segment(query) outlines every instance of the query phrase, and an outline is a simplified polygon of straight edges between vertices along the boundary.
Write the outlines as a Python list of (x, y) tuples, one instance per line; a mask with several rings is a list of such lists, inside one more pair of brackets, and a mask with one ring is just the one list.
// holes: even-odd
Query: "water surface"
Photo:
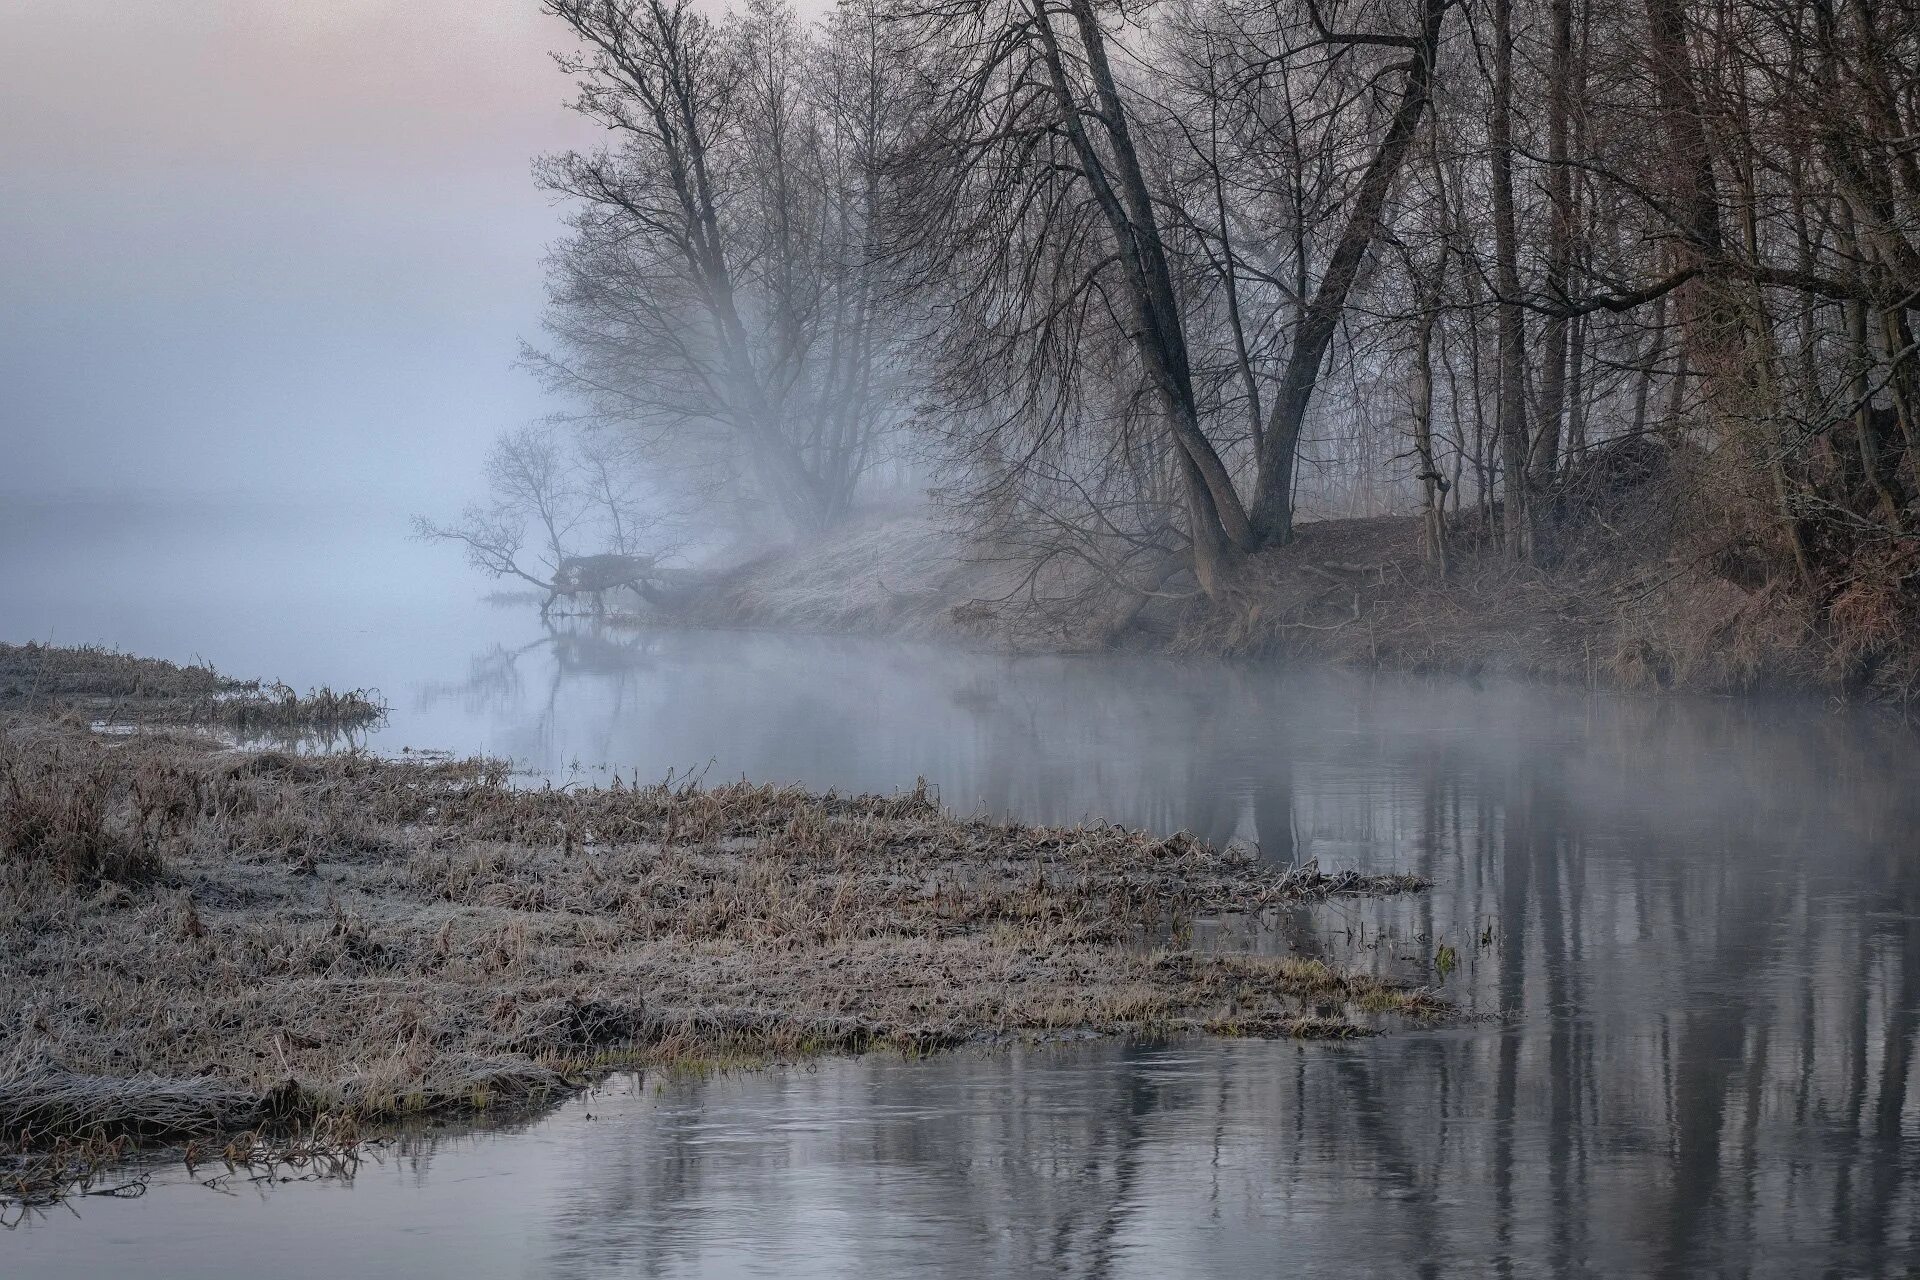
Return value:
[(266, 535), (248, 513), (160, 514), (131, 534), (115, 512), (64, 529), (18, 508), (0, 517), (0, 637), (96, 641), (304, 683), (378, 684), (395, 712), (369, 745), (491, 751), (563, 780), (685, 772), (885, 791), (928, 778), (951, 804), (1042, 820), (1108, 819), (1256, 842), (1269, 858), (1430, 875), (1438, 887), (1420, 898), (1319, 908), (1267, 929), (1202, 929), (1200, 945), (1294, 947), (1428, 981), (1442, 941), (1461, 953), (1447, 992), (1490, 1017), (1459, 1028), (1340, 1046), (1206, 1041), (1157, 1046), (1098, 1041), (904, 1061), (881, 1057), (697, 1081), (627, 1081), (505, 1130), (436, 1129), (408, 1135), (351, 1185), (225, 1183), (222, 1194), (166, 1169), (138, 1201), (83, 1200), (0, 1235), (0, 1275), (845, 1275), (900, 1269), (943, 1275), (1889, 1274), (1920, 1265), (1920, 784), (1920, 757), (1906, 728), (1815, 706), (1590, 697), (1570, 692), (1131, 658), (1016, 659), (886, 642), (744, 634), (622, 633), (483, 604), (455, 561), (371, 523), (291, 511)]

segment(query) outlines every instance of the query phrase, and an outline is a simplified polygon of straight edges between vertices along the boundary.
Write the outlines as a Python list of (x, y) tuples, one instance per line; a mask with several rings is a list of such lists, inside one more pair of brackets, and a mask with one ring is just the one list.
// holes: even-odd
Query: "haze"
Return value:
[(479, 453), (472, 443), (542, 411), (539, 390), (513, 364), (518, 338), (538, 328), (543, 248), (558, 220), (528, 176), (530, 157), (583, 134), (563, 106), (569, 88), (546, 55), (559, 35), (531, 0), (341, 0), (299, 5), (242, 0), (15, 0), (0, 50), (0, 375), (8, 389), (0, 419), (8, 460), (0, 489), (16, 492), (300, 492), (423, 501), (470, 488)]
[(436, 1275), (1121, 1276), (1920, 1274), (1920, 0), (1167, 0), (0, 0), (0, 990), (0, 1270), (6, 1278)]

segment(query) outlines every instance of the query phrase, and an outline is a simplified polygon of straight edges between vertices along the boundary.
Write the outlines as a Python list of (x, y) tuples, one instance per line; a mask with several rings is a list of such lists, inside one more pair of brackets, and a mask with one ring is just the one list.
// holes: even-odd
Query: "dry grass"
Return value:
[(56, 711), (115, 724), (164, 724), (224, 730), (246, 741), (339, 735), (377, 723), (386, 711), (374, 691), (314, 689), (303, 695), (283, 683), (233, 680), (204, 665), (184, 665), (97, 648), (0, 643), (0, 711), (44, 716)]
[(57, 740), (28, 745), (0, 739), (0, 852), (7, 874), (18, 868), (43, 869), (67, 885), (92, 884), (104, 880), (138, 882), (152, 879), (161, 868), (151, 843), (143, 838), (138, 824), (120, 820), (117, 812), (130, 797), (131, 784), (109, 759)]
[[(1393, 517), (1303, 524), (1296, 542), (1249, 562), (1231, 599), (1191, 607), (1180, 621), (1174, 647), (1181, 652), (1276, 656), (1433, 673), (1506, 676), (1636, 691), (1748, 692), (1764, 689), (1862, 693), (1868, 684), (1848, 640), (1872, 640), (1881, 654), (1899, 648), (1898, 626), (1873, 627), (1857, 620), (1821, 626), (1804, 593), (1779, 578), (1756, 580), (1742, 573), (1735, 540), (1708, 515), (1697, 458), (1643, 440), (1605, 446), (1541, 500), (1537, 564), (1518, 564), (1474, 517), (1455, 528), (1445, 575), (1423, 555), (1415, 518)], [(1885, 662), (1875, 692), (1892, 693), (1895, 663)]]
[(1791, 689), (1913, 703), (1920, 691), (1920, 552), (1910, 540), (1816, 529), (1820, 583), (1798, 583), (1778, 548), (1731, 524), (1711, 458), (1644, 437), (1599, 446), (1539, 497), (1538, 564), (1517, 565), (1472, 512), (1456, 520), (1446, 575), (1423, 556), (1416, 516), (1303, 522), (1293, 543), (1247, 560), (1223, 600), (1200, 599), (1185, 575), (1164, 585), (1169, 596), (1135, 612), (1095, 578), (1050, 583), (1055, 599), (1037, 605), (1020, 590), (1020, 572), (994, 549), (922, 512), (875, 512), (807, 545), (783, 549), (691, 585), (679, 611), (646, 613), (639, 622), (916, 636), (1031, 651), (1073, 651), (1118, 646), (1196, 655), (1261, 656), (1428, 673), (1505, 676), (1625, 690), (1724, 693)]
[[(512, 786), (498, 762), (387, 761), (361, 754), (236, 753), (207, 738), (156, 731), (106, 735), (61, 718), (15, 717), (0, 740), (6, 776), (30, 780), (24, 826), (8, 810), (0, 860), (0, 977), (14, 997), (0, 1017), (0, 1193), (56, 1184), (126, 1143), (226, 1140), (239, 1131), (382, 1121), (436, 1109), (497, 1107), (549, 1096), (613, 1067), (772, 1060), (885, 1047), (915, 1054), (974, 1040), (1081, 1032), (1350, 1036), (1446, 1012), (1431, 994), (1284, 958), (1185, 951), (1193, 917), (1328, 896), (1417, 890), (1419, 880), (1283, 872), (1238, 851), (1108, 826), (1040, 828), (947, 814), (924, 788), (895, 796), (844, 796), (749, 784), (561, 790)], [(74, 815), (49, 844), (41, 811)]]

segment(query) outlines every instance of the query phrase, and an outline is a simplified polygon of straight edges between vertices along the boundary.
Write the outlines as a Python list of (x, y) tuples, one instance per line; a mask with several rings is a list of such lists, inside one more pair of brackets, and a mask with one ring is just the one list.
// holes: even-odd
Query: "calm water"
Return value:
[(933, 780), (950, 803), (1048, 820), (1085, 816), (1257, 841), (1270, 857), (1431, 875), (1432, 895), (1307, 912), (1278, 932), (1203, 931), (1206, 946), (1313, 946), (1342, 961), (1417, 976), (1441, 939), (1463, 953), (1447, 990), (1492, 1017), (1468, 1027), (1339, 1047), (1243, 1042), (1136, 1046), (1104, 1041), (906, 1062), (877, 1058), (703, 1081), (620, 1083), (508, 1131), (412, 1133), (353, 1183), (205, 1188), (168, 1169), (138, 1201), (85, 1200), (0, 1235), (0, 1276), (843, 1275), (905, 1269), (941, 1275), (1905, 1274), (1920, 1263), (1920, 752), (1910, 731), (1817, 708), (1615, 699), (1524, 689), (1122, 659), (1011, 659), (876, 642), (734, 634), (600, 634), (581, 624), (545, 631), (529, 608), (487, 607), (450, 555), (399, 541), (391, 522), (280, 510), (264, 533), (259, 511), (0, 509), (0, 637), (99, 641), (296, 682), (379, 685), (395, 712), (371, 745), (490, 750), (559, 777), (662, 776), (670, 769), (871, 790)]

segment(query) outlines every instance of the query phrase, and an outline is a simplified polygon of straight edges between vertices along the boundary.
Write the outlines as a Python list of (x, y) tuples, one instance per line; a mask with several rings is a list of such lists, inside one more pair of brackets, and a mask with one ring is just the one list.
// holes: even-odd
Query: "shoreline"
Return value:
[[(241, 748), (168, 719), (169, 663), (147, 664), (129, 688), (123, 655), (0, 645), (0, 975), (21, 997), (0, 1030), (0, 1199), (43, 1204), (138, 1150), (179, 1146), (203, 1159), (345, 1159), (366, 1129), (433, 1112), (478, 1114), (564, 1095), (614, 1071), (759, 1064), (884, 1048), (912, 1055), (982, 1041), (1098, 1034), (1157, 1039), (1188, 1034), (1341, 1038), (1440, 1023), (1456, 1012), (1429, 988), (1336, 970), (1314, 956), (1193, 951), (1193, 921), (1349, 895), (1420, 892), (1422, 880), (1274, 868), (1245, 850), (1106, 826), (1042, 827), (950, 814), (923, 788), (891, 796), (844, 796), (741, 783), (711, 788), (626, 783), (586, 789), (515, 787), (501, 762), (414, 760)], [(281, 729), (324, 728), (339, 705), (316, 697), (281, 702)], [(135, 731), (100, 733), (87, 709), (106, 696)]]
[(777, 549), (687, 581), (676, 607), (611, 612), (609, 622), (629, 628), (724, 629), (908, 639), (1025, 656), (1110, 652), (1327, 664), (1344, 668), (1471, 679), (1492, 678), (1620, 693), (1814, 698), (1901, 709), (1918, 694), (1914, 647), (1901, 639), (1821, 633), (1780, 584), (1745, 584), (1670, 549), (1569, 547), (1550, 569), (1516, 565), (1465, 530), (1457, 530), (1447, 575), (1438, 575), (1424, 560), (1417, 517), (1374, 517), (1306, 522), (1293, 543), (1249, 559), (1228, 598), (1126, 600), (1084, 577), (1060, 580), (1047, 602), (1010, 597), (1018, 578), (985, 545), (969, 543), (925, 511), (874, 511), (813, 543)]

